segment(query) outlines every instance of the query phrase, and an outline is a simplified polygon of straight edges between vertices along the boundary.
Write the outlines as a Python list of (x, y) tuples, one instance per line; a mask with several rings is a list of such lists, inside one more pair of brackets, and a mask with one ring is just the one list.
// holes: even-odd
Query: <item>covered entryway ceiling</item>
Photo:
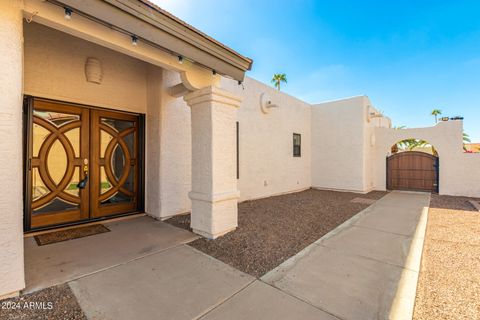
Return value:
[[(52, 0), (45, 0), (48, 4), (63, 8), (72, 9), (73, 13), (111, 27), (115, 30), (134, 35), (141, 41), (158, 47), (175, 56), (181, 57), (195, 64), (212, 70), (217, 73), (239, 81), (243, 81), (245, 72), (251, 69), (253, 61), (210, 37), (150, 2), (145, 0), (106, 0), (102, 1)], [(40, 18), (44, 14), (38, 10), (37, 14)]]

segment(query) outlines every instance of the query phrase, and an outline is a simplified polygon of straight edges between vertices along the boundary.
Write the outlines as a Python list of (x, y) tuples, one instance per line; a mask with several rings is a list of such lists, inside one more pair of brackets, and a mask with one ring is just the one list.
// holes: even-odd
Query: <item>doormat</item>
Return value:
[(64, 230), (56, 231), (44, 234), (34, 236), (38, 246), (46, 245), (56, 243), (85, 237), (97, 234), (105, 233), (110, 231), (108, 228), (100, 224), (95, 225), (86, 226)]
[(358, 203), (370, 205), (376, 202), (377, 200), (365, 198), (363, 198), (358, 197), (353, 199), (350, 202), (354, 203)]

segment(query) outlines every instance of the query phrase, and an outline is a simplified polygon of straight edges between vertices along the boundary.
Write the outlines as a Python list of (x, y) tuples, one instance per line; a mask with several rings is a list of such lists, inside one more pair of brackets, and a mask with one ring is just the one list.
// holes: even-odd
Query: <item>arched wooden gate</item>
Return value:
[(399, 152), (387, 158), (387, 189), (392, 190), (406, 190), (417, 191), (438, 192), (439, 184), (439, 157), (424, 152), (408, 151), (406, 152)]

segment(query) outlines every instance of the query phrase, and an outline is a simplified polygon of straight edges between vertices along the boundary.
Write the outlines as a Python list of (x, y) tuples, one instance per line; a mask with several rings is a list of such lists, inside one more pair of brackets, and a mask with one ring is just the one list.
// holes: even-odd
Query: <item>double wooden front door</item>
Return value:
[(30, 115), (29, 146), (27, 170), (27, 196), (29, 204), (29, 219), (26, 229), (32, 229), (79, 222), (108, 216), (140, 211), (142, 199), (139, 195), (141, 180), (140, 119), (137, 115), (89, 108), (37, 99), (30, 101)]

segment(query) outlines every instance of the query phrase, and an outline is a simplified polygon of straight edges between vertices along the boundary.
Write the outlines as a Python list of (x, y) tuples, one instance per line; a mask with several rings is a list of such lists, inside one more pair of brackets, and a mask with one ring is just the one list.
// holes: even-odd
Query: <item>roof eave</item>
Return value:
[(239, 81), (243, 81), (247, 70), (251, 69), (253, 61), (245, 57), (184, 22), (178, 18), (149, 2), (145, 0), (99, 0), (89, 1), (67, 0), (54, 0), (56, 2), (80, 11), (115, 26), (120, 27), (145, 40), (165, 49), (173, 54), (177, 54), (198, 64), (216, 71), (218, 74), (232, 78)]

